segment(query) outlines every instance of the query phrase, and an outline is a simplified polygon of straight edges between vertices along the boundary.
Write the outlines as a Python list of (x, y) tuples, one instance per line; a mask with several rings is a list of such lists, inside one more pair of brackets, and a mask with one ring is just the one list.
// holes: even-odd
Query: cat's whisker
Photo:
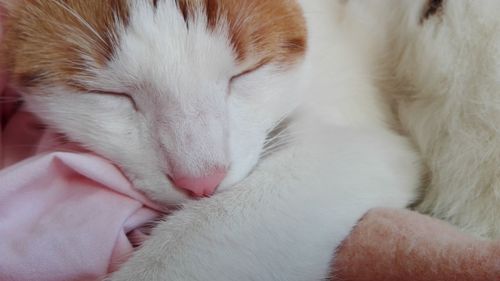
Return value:
[(76, 12), (75, 11), (75, 10), (70, 7), (65, 3), (57, 0), (50, 0), (53, 2), (69, 13), (84, 26), (91, 32), (99, 39), (103, 42), (102, 43), (106, 44), (106, 42), (101, 35), (97, 32), (95, 28), (93, 27)]

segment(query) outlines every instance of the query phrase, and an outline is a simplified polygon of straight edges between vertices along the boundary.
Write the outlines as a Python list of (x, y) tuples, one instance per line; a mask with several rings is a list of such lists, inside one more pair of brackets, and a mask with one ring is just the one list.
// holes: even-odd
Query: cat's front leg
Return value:
[(206, 200), (189, 204), (158, 227), (140, 250), (112, 277), (112, 281), (151, 280), (173, 281), (202, 280), (232, 281), (261, 280), (305, 281), (322, 280), (328, 275), (335, 249), (346, 236), (359, 218), (369, 209), (376, 206), (404, 207), (412, 197), (416, 186), (418, 169), (415, 165), (415, 158), (402, 139), (389, 134), (348, 130), (338, 128), (327, 135), (306, 140), (275, 154), (261, 164), (253, 174), (239, 184), (237, 188)]

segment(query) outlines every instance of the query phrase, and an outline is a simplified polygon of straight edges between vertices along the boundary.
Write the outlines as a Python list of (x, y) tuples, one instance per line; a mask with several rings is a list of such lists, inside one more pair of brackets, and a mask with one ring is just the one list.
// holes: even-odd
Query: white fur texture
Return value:
[(500, 238), (500, 13), (500, 0), (455, 0), (444, 1), (443, 10), (424, 21), (420, 21), (425, 1), (405, 1), (393, 0), (391, 4), (394, 16), (392, 26), (391, 58), (395, 63), (395, 73), (400, 84), (394, 87), (400, 90), (398, 109), (404, 127), (416, 142), (430, 171), (430, 181), (418, 210), (451, 222), (468, 232), (483, 237)]
[[(403, 208), (415, 198), (415, 191), (419, 181), (419, 167), (417, 158), (406, 139), (389, 130), (390, 115), (375, 85), (373, 56), (378, 51), (371, 32), (358, 34), (368, 27), (365, 22), (352, 20), (352, 14), (363, 14), (362, 5), (326, 0), (303, 0), (302, 5), (307, 18), (310, 35), (308, 54), (301, 68), (302, 75), (258, 73), (244, 80), (246, 87), (253, 90), (251, 94), (234, 93), (241, 100), (230, 119), (246, 120), (247, 137), (253, 139), (256, 132), (260, 143), (267, 127), (249, 131), (264, 124), (276, 123), (283, 114), (293, 109), (297, 101), (299, 106), (289, 118), (285, 133), (287, 145), (264, 158), (250, 175), (230, 189), (211, 198), (185, 204), (184, 208), (169, 217), (155, 229), (149, 241), (109, 280), (194, 281), (208, 280), (227, 281), (263, 280), (304, 281), (324, 280), (328, 278), (334, 251), (362, 215), (370, 208), (380, 206)], [(184, 101), (189, 104), (200, 98), (196, 86), (201, 82), (189, 80), (191, 85), (182, 84), (186, 77), (179, 77), (180, 82), (172, 84), (182, 90), (190, 89), (193, 99)], [(202, 71), (195, 67), (187, 66), (186, 71)], [(197, 78), (203, 81), (208, 78), (201, 72)], [(161, 83), (169, 78), (162, 77), (153, 83)], [(255, 111), (249, 115), (250, 108)]]

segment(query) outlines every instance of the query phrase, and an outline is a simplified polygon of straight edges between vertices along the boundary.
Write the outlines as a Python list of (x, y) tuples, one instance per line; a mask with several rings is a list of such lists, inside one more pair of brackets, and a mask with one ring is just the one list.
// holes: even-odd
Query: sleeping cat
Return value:
[(387, 60), (393, 62), (393, 71), (398, 84), (392, 87), (398, 92), (398, 111), (402, 125), (416, 143), (430, 172), (429, 183), (417, 210), (451, 222), (467, 232), (485, 238), (500, 238), (500, 48), (500, 1), (494, 0), (429, 1), (399, 0), (389, 0), (392, 13), (382, 10), (380, 19), (390, 19), (390, 51)]
[(361, 1), (302, 0), (85, 0), (3, 1), (8, 10), (3, 55), (13, 86), (21, 93), (29, 109), (45, 122), (75, 141), (116, 163), (136, 187), (153, 199), (167, 205), (183, 204), (183, 208), (158, 225), (151, 237), (109, 280), (212, 280), (223, 281), (246, 280), (323, 280), (327, 278), (335, 249), (367, 210), (377, 206), (403, 208), (413, 201), (419, 181), (419, 161), (408, 140), (391, 129), (395, 122), (384, 97), (376, 87), (377, 54), (382, 46), (378, 26), (371, 23)]

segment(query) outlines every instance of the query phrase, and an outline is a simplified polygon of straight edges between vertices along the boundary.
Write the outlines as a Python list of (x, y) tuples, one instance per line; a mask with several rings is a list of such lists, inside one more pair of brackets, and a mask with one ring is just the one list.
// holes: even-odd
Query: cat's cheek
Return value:
[(263, 152), (263, 141), (264, 137), (260, 138), (256, 138), (253, 143), (247, 143), (239, 142), (238, 141), (239, 145), (232, 145), (231, 158), (231, 164), (230, 168), (226, 177), (219, 186), (217, 192), (221, 192), (232, 189), (233, 187), (248, 176), (259, 163), (260, 157)]

